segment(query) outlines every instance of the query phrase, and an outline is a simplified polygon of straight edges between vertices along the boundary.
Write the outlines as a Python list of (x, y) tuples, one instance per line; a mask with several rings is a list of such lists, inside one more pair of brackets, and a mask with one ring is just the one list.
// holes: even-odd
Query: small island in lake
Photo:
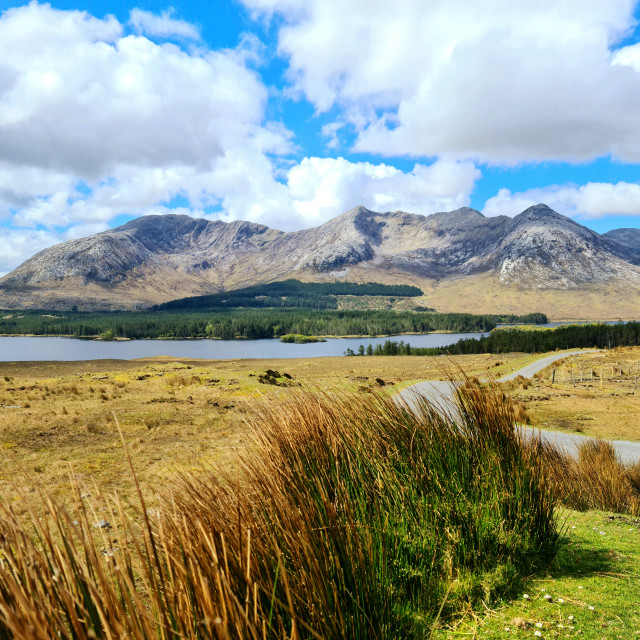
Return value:
[(322, 342), (326, 342), (326, 339), (314, 336), (309, 336), (298, 334), (286, 334), (280, 337), (280, 342), (302, 344)]

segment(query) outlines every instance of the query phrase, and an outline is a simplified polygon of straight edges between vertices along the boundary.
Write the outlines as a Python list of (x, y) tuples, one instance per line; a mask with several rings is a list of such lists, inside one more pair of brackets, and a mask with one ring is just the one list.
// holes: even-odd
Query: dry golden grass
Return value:
[(550, 444), (537, 440), (532, 442), (532, 446), (543, 463), (554, 490), (557, 499), (567, 507), (583, 511), (593, 509), (618, 513), (624, 513), (636, 516), (640, 515), (640, 463), (626, 464), (621, 462), (612, 445), (608, 441), (588, 439), (578, 447), (578, 457), (572, 457)]
[[(94, 481), (107, 493), (116, 490), (129, 499), (133, 488), (113, 421), (114, 412), (119, 419), (141, 481), (153, 487), (164, 484), (180, 468), (196, 468), (213, 463), (231, 469), (236, 463), (238, 452), (247, 446), (245, 423), (247, 404), (259, 396), (285, 396), (290, 388), (259, 383), (259, 376), (270, 369), (291, 375), (293, 379), (281, 378), (280, 383), (296, 389), (321, 390), (331, 387), (361, 390), (379, 389), (378, 378), (384, 381), (389, 394), (407, 381), (442, 377), (443, 358), (407, 357), (343, 357), (310, 359), (215, 361), (156, 359), (151, 360), (50, 363), (0, 363), (0, 446), (4, 459), (0, 471), (0, 486), (19, 512), (27, 507), (13, 485), (21, 483), (19, 469), (35, 476), (51, 495), (64, 499), (69, 495), (68, 472), (73, 469), (84, 493), (92, 493)], [(493, 372), (497, 375), (525, 361), (520, 356), (496, 357), (479, 355), (456, 359), (468, 373)]]
[[(384, 380), (387, 393), (393, 393), (413, 381), (442, 378), (445, 358), (402, 356), (269, 360), (211, 361), (158, 359), (130, 361), (102, 361), (55, 363), (0, 363), (0, 449), (3, 455), (0, 486), (19, 512), (27, 508), (14, 486), (21, 484), (20, 470), (33, 474), (50, 493), (64, 501), (69, 494), (68, 473), (73, 468), (84, 493), (95, 493), (94, 482), (106, 493), (117, 490), (128, 499), (133, 489), (112, 418), (114, 412), (121, 423), (141, 480), (152, 488), (166, 483), (179, 468), (196, 469), (213, 463), (233, 470), (239, 454), (247, 447), (246, 431), (247, 403), (260, 396), (285, 397), (291, 388), (258, 383), (259, 376), (270, 369), (293, 376), (291, 381), (281, 377), (280, 382), (296, 389), (320, 391), (330, 388), (372, 390), (381, 388), (376, 379)], [(640, 440), (640, 393), (631, 395), (636, 363), (640, 357), (640, 348), (610, 351), (603, 356), (574, 356), (557, 366), (556, 385), (549, 384), (550, 368), (539, 379), (510, 385), (520, 421), (553, 429), (566, 429), (604, 438)], [(514, 354), (494, 356), (488, 354), (453, 358), (468, 375), (499, 377), (531, 362), (533, 356)], [(611, 366), (622, 365), (624, 376), (607, 377), (601, 391), (598, 380), (568, 383), (568, 370), (583, 371), (602, 365), (610, 374)]]
[(494, 313), (496, 312), (522, 314), (533, 312), (544, 312), (552, 321), (569, 320), (584, 320), (595, 321), (627, 319), (637, 319), (640, 289), (621, 281), (613, 281), (604, 286), (591, 286), (573, 290), (523, 290), (516, 286), (503, 285), (496, 276), (488, 274), (477, 274), (458, 278), (448, 278), (440, 281), (432, 291), (422, 288), (428, 294), (422, 298), (416, 298), (415, 304), (433, 307), (442, 312)]
[[(505, 385), (530, 417), (531, 423), (546, 429), (572, 431), (603, 439), (640, 440), (640, 379), (636, 384), (636, 378), (640, 378), (640, 348), (625, 347), (602, 352), (569, 357), (540, 373), (538, 377), (528, 381), (521, 380)], [(552, 371), (555, 367), (555, 383), (551, 383)]]

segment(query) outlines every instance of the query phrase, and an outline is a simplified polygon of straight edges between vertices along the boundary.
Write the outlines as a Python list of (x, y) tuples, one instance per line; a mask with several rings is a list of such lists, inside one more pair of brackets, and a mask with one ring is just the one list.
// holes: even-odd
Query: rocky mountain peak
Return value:
[(147, 304), (289, 278), (313, 280), (340, 279), (356, 281), (431, 283), (479, 275), (493, 278), (503, 286), (516, 286), (522, 289), (575, 289), (616, 280), (640, 284), (640, 251), (640, 230), (626, 230), (601, 236), (540, 203), (511, 218), (506, 216), (486, 217), (470, 207), (425, 216), (401, 211), (378, 213), (360, 205), (315, 228), (286, 233), (256, 223), (212, 221), (182, 215), (146, 216), (88, 238), (65, 242), (38, 253), (0, 280), (0, 308), (27, 305), (61, 309), (78, 303), (84, 308), (120, 308)]
[(453, 216), (461, 218), (485, 218), (485, 216), (479, 211), (470, 207), (462, 207), (449, 213)]
[(569, 218), (558, 213), (547, 205), (541, 203), (528, 208), (513, 218), (515, 224), (532, 223), (540, 223), (545, 225), (554, 224), (558, 224), (562, 226), (569, 225), (574, 225), (577, 227), (584, 228), (579, 225)]

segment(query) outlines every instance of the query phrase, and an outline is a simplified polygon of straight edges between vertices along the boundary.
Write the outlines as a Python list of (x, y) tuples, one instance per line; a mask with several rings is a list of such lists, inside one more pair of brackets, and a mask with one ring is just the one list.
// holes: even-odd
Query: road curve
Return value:
[(578, 354), (587, 353), (592, 353), (600, 350), (595, 349), (588, 349), (584, 350), (577, 350), (567, 351), (560, 353), (555, 353), (540, 359), (528, 365), (517, 371), (502, 377), (497, 382), (504, 382), (512, 380), (519, 376), (519, 375), (525, 378), (530, 378), (551, 364), (566, 357)]
[[(410, 408), (416, 408), (421, 398), (425, 399), (439, 407), (441, 411), (451, 417), (455, 417), (457, 413), (457, 406), (455, 400), (455, 389), (458, 383), (446, 381), (423, 381), (410, 386), (398, 393), (396, 397)], [(584, 436), (553, 431), (546, 431), (523, 426), (526, 433), (532, 436), (541, 437), (544, 441), (557, 445), (571, 455), (577, 455), (579, 444), (594, 439)], [(528, 365), (517, 371), (501, 377), (498, 381), (503, 382), (512, 380), (519, 376), (530, 378), (554, 362), (569, 356), (581, 353), (591, 353), (598, 350), (591, 350), (567, 351), (553, 354), (540, 359)], [(623, 462), (633, 463), (640, 461), (640, 443), (636, 442), (615, 440), (610, 442)]]

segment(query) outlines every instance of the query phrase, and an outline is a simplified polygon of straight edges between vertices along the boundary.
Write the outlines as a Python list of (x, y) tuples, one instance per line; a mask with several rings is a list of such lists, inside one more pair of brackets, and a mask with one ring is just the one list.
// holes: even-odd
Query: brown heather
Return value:
[(622, 462), (609, 442), (602, 440), (588, 440), (579, 446), (577, 459), (556, 447), (538, 441), (531, 445), (538, 453), (543, 461), (557, 497), (565, 506), (581, 511), (592, 509), (629, 514), (633, 516), (640, 516), (640, 463), (626, 464)]

